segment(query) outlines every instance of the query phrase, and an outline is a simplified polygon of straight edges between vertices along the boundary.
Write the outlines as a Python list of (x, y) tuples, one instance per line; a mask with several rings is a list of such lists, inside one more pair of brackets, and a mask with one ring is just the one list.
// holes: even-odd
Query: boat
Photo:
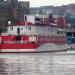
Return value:
[(67, 51), (67, 41), (65, 29), (60, 27), (51, 19), (50, 15), (42, 14), (38, 14), (34, 15), (30, 14), (31, 15), (24, 15), (24, 17), (23, 21), (19, 21), (14, 25), (15, 24), (11, 25), (11, 23), (9, 20), (7, 28), (7, 32), (3, 33), (1, 33), (0, 38), (0, 52), (20, 52), (18, 53), (23, 52), (47, 52), (62, 51)]
[(75, 53), (75, 28), (73, 27), (74, 28), (69, 28), (71, 29), (66, 32), (67, 42), (67, 47), (68, 49), (67, 53)]

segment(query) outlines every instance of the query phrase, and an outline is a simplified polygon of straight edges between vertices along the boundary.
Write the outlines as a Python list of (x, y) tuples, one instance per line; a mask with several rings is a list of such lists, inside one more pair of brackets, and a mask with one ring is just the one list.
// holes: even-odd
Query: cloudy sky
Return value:
[(29, 1), (30, 3), (30, 7), (36, 7), (43, 6), (52, 5), (57, 6), (60, 5), (58, 6), (62, 5), (66, 5), (71, 3), (75, 3), (75, 0), (19, 0), (22, 1)]

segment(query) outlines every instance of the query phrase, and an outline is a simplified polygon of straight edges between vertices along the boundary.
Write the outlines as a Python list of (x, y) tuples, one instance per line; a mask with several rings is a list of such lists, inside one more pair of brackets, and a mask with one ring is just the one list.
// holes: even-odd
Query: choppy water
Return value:
[(38, 53), (34, 54), (36, 53), (29, 54), (31, 53), (27, 54), (29, 53), (25, 54), (27, 53), (22, 53), (18, 54), (0, 54), (0, 75), (75, 75), (75, 54), (65, 54), (59, 53), (61, 54), (56, 53), (58, 54), (52, 53), (53, 54), (49, 53)]

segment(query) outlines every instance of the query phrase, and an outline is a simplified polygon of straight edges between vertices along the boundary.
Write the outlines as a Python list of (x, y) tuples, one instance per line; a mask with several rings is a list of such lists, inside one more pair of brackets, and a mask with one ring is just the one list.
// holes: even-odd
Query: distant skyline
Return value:
[(18, 0), (21, 1), (29, 1), (30, 3), (30, 7), (34, 7), (47, 6), (51, 5), (56, 6), (67, 5), (68, 4), (75, 3), (75, 0)]

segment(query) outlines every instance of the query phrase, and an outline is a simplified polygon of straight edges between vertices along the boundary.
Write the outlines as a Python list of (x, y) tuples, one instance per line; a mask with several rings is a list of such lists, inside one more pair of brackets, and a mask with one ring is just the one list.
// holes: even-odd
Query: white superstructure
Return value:
[(24, 18), (24, 25), (12, 25), (14, 26), (9, 25), (7, 31), (8, 29), (7, 33), (11, 35), (17, 35), (19, 33), (21, 35), (34, 35), (47, 36), (65, 36), (65, 30), (61, 28), (58, 28), (58, 26), (52, 23), (50, 24), (51, 23), (47, 24), (47, 23), (49, 19), (47, 18), (49, 18), (48, 15), (25, 15)]

